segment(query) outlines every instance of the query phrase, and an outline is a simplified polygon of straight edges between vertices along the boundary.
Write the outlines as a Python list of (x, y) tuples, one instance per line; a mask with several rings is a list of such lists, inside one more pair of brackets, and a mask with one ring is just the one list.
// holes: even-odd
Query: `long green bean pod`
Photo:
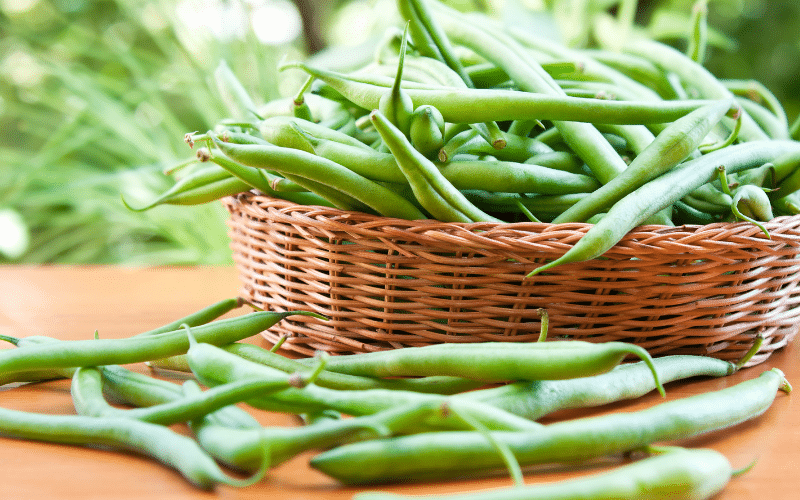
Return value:
[(267, 463), (263, 460), (261, 470), (249, 480), (240, 480), (227, 476), (211, 458), (190, 438), (177, 433), (166, 427), (126, 418), (101, 418), (71, 415), (49, 415), (24, 412), (0, 408), (0, 435), (16, 438), (74, 445), (107, 446), (129, 450), (149, 456), (178, 471), (194, 485), (204, 489), (211, 489), (219, 483), (242, 487), (258, 482), (266, 471)]
[[(548, 380), (520, 381), (493, 388), (467, 392), (458, 396), (481, 401), (534, 421), (557, 410), (600, 406), (613, 402), (640, 397), (657, 388), (650, 369), (644, 361), (630, 364), (622, 364), (608, 372), (590, 377), (561, 380)], [(695, 377), (722, 377), (733, 373), (736, 368), (732, 363), (718, 359), (704, 356), (673, 355), (653, 358), (653, 363), (662, 385), (677, 380)]]
[[(534, 119), (596, 123), (643, 124), (671, 122), (710, 102), (709, 100), (656, 101), (616, 101), (541, 94), (512, 90), (472, 89), (421, 89), (407, 88), (415, 107), (426, 104), (437, 107), (447, 122), (464, 123)], [(355, 104), (365, 109), (376, 109), (385, 87), (354, 81), (346, 75), (313, 67), (303, 63), (284, 64), (283, 69), (294, 68), (303, 70), (326, 82)]]
[[(642, 448), (656, 442), (683, 439), (733, 426), (758, 416), (770, 407), (779, 389), (789, 393), (791, 389), (782, 372), (773, 368), (754, 378), (725, 389), (663, 403), (644, 410), (577, 419), (550, 424), (532, 432), (492, 432), (494, 438), (508, 446), (522, 466), (550, 463), (577, 462)], [(315, 456), (310, 462), (313, 467), (344, 483), (353, 484), (442, 478), (467, 473), (486, 472), (503, 467), (503, 463), (491, 444), (479, 432), (439, 432), (345, 445)]]
[(663, 394), (657, 371), (647, 351), (636, 345), (619, 342), (610, 342), (598, 344), (580, 341), (549, 341), (532, 343), (504, 342), (490, 342), (475, 344), (441, 344), (361, 354), (336, 356), (330, 359), (327, 370), (354, 375), (377, 377), (449, 375), (491, 382), (500, 382), (516, 380), (549, 380), (566, 379), (589, 376), (610, 371), (629, 355), (640, 357), (649, 368), (656, 385)]
[[(665, 500), (678, 498), (696, 500), (710, 499), (725, 488), (732, 476), (732, 468), (725, 456), (711, 449), (670, 449), (665, 452), (606, 472), (570, 480), (531, 485), (436, 496), (437, 500), (573, 500), (577, 499), (608, 500)], [(431, 497), (375, 492), (364, 492), (353, 496), (354, 500), (424, 500)]]
[[(13, 373), (45, 368), (64, 368), (84, 366), (97, 366), (134, 363), (185, 353), (189, 348), (189, 341), (183, 329), (149, 336), (118, 339), (101, 339), (49, 342), (0, 352), (0, 373)], [(217, 321), (193, 328), (193, 333), (198, 342), (208, 342), (218, 344), (229, 344), (257, 334), (271, 327), (283, 318), (294, 315), (321, 317), (314, 313), (300, 311), (292, 312), (256, 312), (241, 316)]]

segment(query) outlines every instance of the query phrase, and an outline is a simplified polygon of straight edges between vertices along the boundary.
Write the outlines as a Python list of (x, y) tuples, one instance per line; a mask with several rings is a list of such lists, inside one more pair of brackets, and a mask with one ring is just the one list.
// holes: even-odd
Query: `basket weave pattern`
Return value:
[(600, 259), (560, 266), (526, 280), (525, 275), (540, 264), (559, 257), (587, 231), (589, 224), (499, 223), (444, 223), (436, 221), (407, 221), (321, 207), (303, 206), (246, 192), (223, 201), (231, 214), (229, 224), (234, 258), (242, 283), (242, 296), (269, 310), (311, 310), (332, 318), (326, 322), (303, 316), (289, 317), (264, 334), (271, 342), (286, 334), (285, 348), (310, 356), (317, 349), (339, 354), (448, 342), (525, 341), (538, 339), (540, 324), (539, 308), (546, 308), (550, 318), (549, 338), (562, 337), (595, 342), (624, 341), (640, 344), (654, 354), (701, 354), (736, 361), (749, 349), (758, 333), (766, 337), (761, 349), (749, 364), (759, 364), (794, 337), (800, 324), (800, 216), (780, 217), (766, 224), (771, 240), (750, 223), (727, 223), (682, 227), (644, 226), (636, 228)]

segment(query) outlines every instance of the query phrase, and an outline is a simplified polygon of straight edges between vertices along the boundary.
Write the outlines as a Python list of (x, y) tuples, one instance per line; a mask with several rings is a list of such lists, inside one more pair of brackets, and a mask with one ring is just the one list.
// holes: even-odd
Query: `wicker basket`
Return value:
[(524, 275), (541, 263), (559, 257), (587, 231), (588, 224), (499, 223), (444, 223), (430, 220), (408, 221), (319, 207), (298, 205), (249, 192), (224, 200), (231, 215), (229, 222), (234, 259), (241, 279), (243, 296), (264, 308), (274, 310), (311, 310), (330, 316), (329, 322), (299, 316), (282, 321), (265, 334), (271, 342), (287, 334), (284, 348), (310, 356), (316, 349), (338, 354), (447, 342), (526, 341), (539, 337), (539, 308), (546, 308), (550, 318), (549, 338), (561, 337), (599, 342), (616, 340), (637, 343), (655, 354), (679, 353), (709, 355), (736, 361), (750, 348), (758, 332), (766, 338), (761, 349), (749, 364), (759, 364), (796, 335), (800, 313), (800, 216), (777, 218), (767, 224), (771, 239), (750, 223), (727, 223), (682, 227), (644, 226), (636, 228), (600, 259), (560, 266), (527, 280)]

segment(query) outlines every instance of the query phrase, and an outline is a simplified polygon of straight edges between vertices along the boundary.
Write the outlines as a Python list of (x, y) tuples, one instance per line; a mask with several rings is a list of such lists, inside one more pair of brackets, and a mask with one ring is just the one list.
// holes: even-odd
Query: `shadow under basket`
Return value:
[(433, 220), (409, 221), (314, 206), (304, 206), (248, 192), (226, 199), (233, 256), (242, 284), (241, 295), (262, 308), (275, 311), (308, 310), (329, 316), (330, 322), (299, 315), (285, 319), (263, 334), (271, 343), (287, 335), (283, 348), (309, 356), (319, 349), (335, 355), (450, 342), (536, 341), (540, 331), (540, 307), (549, 314), (549, 339), (564, 338), (594, 342), (623, 341), (642, 345), (654, 355), (675, 354), (707, 355), (736, 362), (748, 351), (760, 333), (764, 343), (749, 365), (760, 363), (794, 338), (800, 324), (800, 216), (778, 217), (765, 224), (772, 238), (750, 223), (721, 223), (702, 226), (639, 226), (599, 259), (559, 266), (541, 275), (525, 278), (532, 269), (563, 254), (592, 226), (581, 223), (444, 223)]

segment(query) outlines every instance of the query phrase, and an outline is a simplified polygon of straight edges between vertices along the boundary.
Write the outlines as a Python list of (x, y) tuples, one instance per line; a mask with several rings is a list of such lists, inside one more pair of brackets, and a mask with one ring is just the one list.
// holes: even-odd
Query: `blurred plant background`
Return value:
[[(371, 44), (391, 25), (396, 25), (394, 0), (148, 0), (0, 0), (0, 262), (45, 263), (117, 263), (130, 265), (219, 264), (230, 263), (224, 210), (218, 203), (192, 207), (159, 207), (143, 213), (128, 211), (120, 201), (120, 195), (140, 206), (174, 182), (161, 172), (192, 157), (182, 138), (186, 132), (208, 129), (230, 113), (213, 80), (214, 69), (224, 59), (258, 104), (293, 93), (301, 82), (274, 70), (283, 57), (313, 56), (332, 65), (371, 57)], [(773, 91), (784, 104), (791, 120), (800, 112), (800, 3), (795, 0), (708, 0), (711, 48), (705, 65), (720, 78), (757, 79)], [(618, 0), (448, 0), (461, 10), (482, 9), (549, 32), (574, 46), (590, 45), (592, 13), (616, 11)], [(635, 20), (651, 36), (683, 48), (694, 0), (639, 1)]]

